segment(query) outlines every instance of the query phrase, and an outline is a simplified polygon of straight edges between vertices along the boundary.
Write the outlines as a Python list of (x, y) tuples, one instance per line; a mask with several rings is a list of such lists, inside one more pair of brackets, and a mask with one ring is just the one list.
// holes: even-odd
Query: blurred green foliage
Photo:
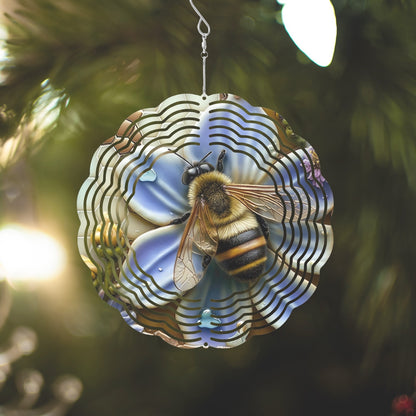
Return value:
[[(334, 190), (336, 206), (333, 222), (336, 242), (333, 255), (321, 273), (321, 283), (315, 296), (294, 314), (282, 329), (231, 351), (178, 351), (157, 339), (136, 334), (96, 296), (87, 270), (78, 257), (75, 241), (78, 225), (75, 202), (78, 189), (88, 174), (92, 153), (102, 141), (113, 135), (125, 117), (138, 109), (157, 106), (163, 99), (176, 93), (201, 91), (200, 38), (196, 29), (197, 19), (187, 1), (137, 0), (64, 0), (22, 0), (6, 3), (9, 59), (3, 69), (7, 76), (0, 86), (0, 143), (4, 142), (33, 111), (46, 79), (60, 97), (61, 114), (56, 124), (44, 134), (41, 147), (26, 139), (24, 158), (35, 197), (33, 201), (39, 222), (53, 228), (68, 248), (70, 260), (63, 288), (57, 295), (51, 282), (33, 290), (15, 290), (13, 310), (0, 338), (15, 325), (32, 325), (41, 339), (38, 351), (21, 364), (39, 367), (51, 380), (61, 372), (71, 372), (81, 377), (86, 389), (70, 415), (155, 415), (236, 414), (323, 415), (388, 414), (394, 394), (411, 392), (416, 371), (415, 295), (416, 119), (416, 5), (410, 0), (333, 0), (338, 22), (337, 47), (332, 65), (325, 69), (315, 66), (295, 47), (279, 21), (280, 6), (273, 0), (205, 0), (196, 2), (213, 29), (208, 39), (208, 93), (229, 92), (242, 96), (251, 103), (280, 111), (298, 134), (307, 138), (319, 153), (324, 173)], [(2, 171), (2, 190), (6, 189), (10, 166)], [(11, 386), (1, 394), (12, 396)]]

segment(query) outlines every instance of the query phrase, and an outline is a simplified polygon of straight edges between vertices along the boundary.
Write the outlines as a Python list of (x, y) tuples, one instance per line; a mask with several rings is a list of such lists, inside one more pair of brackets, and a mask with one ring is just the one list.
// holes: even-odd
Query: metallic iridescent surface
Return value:
[[(308, 300), (318, 285), (320, 270), (330, 255), (334, 243), (330, 221), (334, 204), (332, 192), (322, 173), (318, 154), (307, 141), (294, 133), (286, 121), (276, 112), (251, 105), (244, 100), (231, 94), (213, 94), (204, 99), (198, 95), (182, 94), (167, 99), (156, 108), (137, 111), (125, 120), (115, 135), (98, 148), (92, 159), (89, 176), (80, 189), (77, 206), (80, 223), (78, 245), (81, 256), (91, 272), (92, 279), (100, 297), (120, 312), (123, 318), (133, 329), (146, 334), (157, 335), (174, 346), (185, 348), (205, 347), (228, 348), (240, 345), (252, 336), (269, 333), (283, 325), (294, 309)], [(176, 287), (173, 278), (175, 260), (186, 223), (169, 224), (191, 209), (188, 200), (188, 187), (180, 181), (187, 164), (176, 153), (189, 161), (198, 161), (211, 152), (205, 161), (215, 166), (218, 155), (225, 148), (224, 173), (236, 184), (275, 185), (276, 196), (298, 213), (291, 216), (283, 214), (280, 222), (267, 221), (270, 231), (265, 272), (252, 281), (241, 281), (229, 275), (212, 260), (199, 283), (190, 290), (182, 291)], [(193, 255), (195, 270), (201, 271), (201, 259), (197, 252)]]

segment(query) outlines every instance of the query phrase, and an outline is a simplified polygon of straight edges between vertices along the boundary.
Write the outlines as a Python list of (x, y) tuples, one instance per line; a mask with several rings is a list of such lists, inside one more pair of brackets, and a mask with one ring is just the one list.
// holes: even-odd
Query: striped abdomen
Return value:
[(266, 240), (259, 226), (258, 227), (241, 233), (228, 239), (219, 241), (217, 252), (215, 258), (218, 264), (232, 276), (244, 280), (248, 280), (255, 279), (263, 273), (266, 260)]

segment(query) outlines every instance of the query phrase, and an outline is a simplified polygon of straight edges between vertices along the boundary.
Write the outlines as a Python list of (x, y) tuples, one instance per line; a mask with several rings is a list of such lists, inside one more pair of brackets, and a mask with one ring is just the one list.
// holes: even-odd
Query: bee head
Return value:
[[(190, 167), (185, 170), (182, 176), (182, 182), (184, 185), (188, 185), (198, 176), (202, 174), (210, 172), (216, 169), (209, 163), (204, 160), (213, 152), (210, 152), (203, 157), (200, 161), (191, 163), (178, 153), (174, 152), (177, 156), (184, 160)], [(170, 148), (169, 150), (173, 152)]]
[[(198, 176), (199, 176), (204, 173), (210, 172), (216, 169), (209, 163), (205, 162), (204, 163), (202, 158), (202, 160), (193, 164), (187, 169), (185, 171), (182, 176), (182, 183), (186, 185), (188, 185)], [(206, 156), (205, 155), (204, 160)]]

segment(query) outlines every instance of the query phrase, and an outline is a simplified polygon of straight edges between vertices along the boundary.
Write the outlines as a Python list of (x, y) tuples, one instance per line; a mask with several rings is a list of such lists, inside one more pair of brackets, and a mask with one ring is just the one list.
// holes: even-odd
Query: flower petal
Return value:
[(184, 161), (170, 151), (145, 146), (139, 147), (132, 153), (126, 156), (117, 167), (117, 172), (120, 178), (120, 188), (123, 196), (132, 210), (147, 220), (158, 225), (167, 225), (173, 220), (180, 217), (189, 210), (187, 195), (188, 187), (182, 184), (181, 178), (184, 170)]
[(253, 304), (265, 320), (276, 329), (283, 325), (289, 317), (293, 309), (301, 305), (308, 300), (316, 288), (316, 286), (311, 280), (311, 276), (306, 273), (297, 273), (289, 268), (283, 263), (275, 262), (273, 253), (269, 251), (267, 266), (269, 270), (265, 275), (261, 276), (257, 283), (251, 288), (250, 292)]
[(224, 162), (224, 173), (233, 179), (233, 183), (261, 183), (267, 173), (265, 170), (261, 171), (259, 167), (272, 164), (274, 160), (271, 155), (279, 150), (276, 126), (268, 117), (262, 108), (253, 107), (242, 99), (232, 101), (219, 102), (211, 106), (201, 114), (200, 120), (193, 133), (199, 137), (186, 139), (187, 145), (184, 149), (184, 155), (190, 161), (199, 161), (208, 153), (213, 152), (206, 160), (215, 166), (217, 157), (224, 148), (227, 152)]
[(319, 274), (320, 268), (325, 264), (329, 257), (333, 247), (333, 232), (330, 226), (322, 224), (309, 222), (275, 223), (269, 222), (269, 229), (270, 233), (269, 240), (270, 247), (279, 254), (285, 264), (289, 267), (295, 270), (315, 274)]
[(111, 139), (111, 143), (117, 148), (120, 153), (128, 153), (138, 144), (155, 146), (164, 145), (170, 147), (176, 147), (183, 143), (184, 138), (189, 135), (194, 126), (199, 121), (199, 113), (216, 101), (222, 99), (223, 94), (214, 94), (209, 96), (204, 99), (200, 95), (188, 94), (179, 94), (168, 98), (156, 107), (143, 109), (135, 112), (125, 119), (118, 130), (116, 135)]
[(283, 186), (283, 192), (289, 192), (292, 196), (292, 200), (296, 199), (303, 202), (303, 210), (307, 210), (311, 208), (308, 217), (315, 221), (323, 218), (332, 212), (334, 204), (333, 194), (328, 182), (314, 184), (305, 177), (306, 170), (304, 162), (312, 157), (306, 149), (300, 149), (289, 153), (276, 161), (270, 172), (273, 176), (266, 179), (265, 184), (279, 186)]
[(205, 276), (196, 287), (184, 296), (177, 309), (176, 319), (188, 345), (202, 347), (231, 348), (246, 342), (251, 325), (252, 311), (251, 301), (248, 292), (248, 284), (229, 277), (214, 261), (209, 266)]
[(120, 231), (132, 239), (155, 226), (128, 210), (127, 205), (120, 192), (115, 167), (120, 159), (119, 155), (111, 145), (101, 145), (95, 153), (91, 162), (90, 175), (83, 184), (79, 192), (77, 200), (77, 208), (79, 217), (81, 222), (78, 234), (78, 242), (79, 250), (82, 256), (90, 257), (96, 263), (100, 262), (99, 258), (94, 248), (94, 238), (99, 228), (104, 228), (105, 223), (110, 223), (115, 226), (120, 225)]
[(128, 255), (122, 266), (119, 283), (121, 287), (117, 291), (121, 297), (126, 299), (126, 302), (139, 308), (155, 308), (166, 304), (178, 298), (181, 294), (177, 289), (173, 280), (173, 269), (178, 248), (183, 231), (183, 225), (174, 225), (170, 226), (162, 227), (150, 231), (137, 238), (132, 244)]

